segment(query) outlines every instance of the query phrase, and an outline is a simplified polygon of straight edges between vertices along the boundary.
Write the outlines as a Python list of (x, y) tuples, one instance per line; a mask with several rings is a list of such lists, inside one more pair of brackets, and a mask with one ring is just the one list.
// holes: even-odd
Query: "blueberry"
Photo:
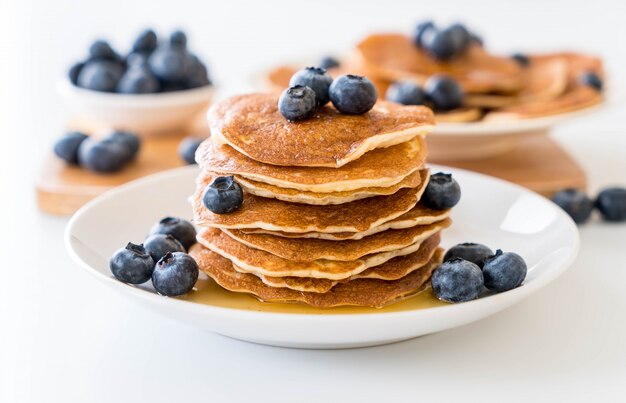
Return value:
[(125, 148), (128, 152), (128, 161), (135, 159), (141, 147), (141, 141), (138, 135), (134, 133), (125, 131), (114, 131), (107, 136), (103, 138), (103, 141), (110, 141), (118, 144)]
[(583, 223), (588, 220), (592, 212), (593, 206), (592, 200), (583, 192), (577, 189), (570, 188), (560, 191), (553, 195), (552, 200), (555, 203), (560, 207), (578, 224)]
[(218, 177), (214, 179), (212, 183), (207, 186), (203, 195), (203, 202), (207, 209), (217, 214), (223, 214), (230, 213), (240, 208), (243, 202), (243, 192), (239, 184), (235, 182), (233, 176), (227, 176), (225, 177)]
[(196, 231), (193, 225), (189, 221), (174, 217), (165, 217), (150, 228), (150, 234), (161, 234), (170, 235), (180, 242), (183, 247), (187, 250), (196, 242)]
[(148, 62), (150, 69), (156, 77), (164, 83), (184, 83), (187, 76), (188, 60), (186, 52), (180, 48), (167, 46), (160, 46), (149, 57)]
[(147, 66), (148, 62), (149, 55), (148, 53), (138, 52), (134, 52), (129, 54), (126, 58), (126, 64), (129, 68), (137, 66)]
[(152, 275), (152, 283), (156, 291), (160, 294), (166, 296), (177, 296), (186, 294), (192, 290), (198, 278), (199, 272), (199, 267), (193, 258), (185, 253), (175, 252), (173, 253), (167, 253), (163, 258), (158, 261)]
[(452, 175), (439, 172), (430, 176), (430, 179), (422, 197), (421, 201), (429, 207), (439, 210), (442, 210), (450, 208), (454, 206), (459, 202), (461, 195), (461, 190), (459, 185)]
[(78, 164), (78, 150), (82, 142), (88, 137), (86, 134), (79, 132), (70, 132), (56, 142), (53, 149), (55, 154), (60, 158), (68, 163), (73, 164)]
[(527, 266), (523, 258), (517, 254), (510, 252), (503, 253), (499, 248), (494, 255), (489, 257), (484, 261), (483, 272), (485, 286), (490, 290), (497, 292), (503, 292), (518, 287), (525, 279), (527, 272)]
[(192, 88), (196, 88), (204, 86), (211, 85), (211, 81), (209, 77), (207, 68), (205, 64), (201, 62), (197, 56), (189, 54), (187, 58), (186, 73), (186, 87), (191, 89)]
[(132, 65), (126, 71), (118, 83), (116, 89), (118, 93), (131, 94), (146, 94), (159, 92), (160, 84), (158, 80), (146, 66), (136, 65)]
[(333, 81), (329, 89), (330, 99), (336, 109), (345, 114), (352, 114), (357, 115), (365, 113), (371, 109), (376, 102), (378, 95), (376, 88), (370, 80), (362, 76), (348, 74), (339, 77)]
[(436, 31), (438, 30), (426, 30), (422, 36), (421, 42), (423, 47), (429, 55), (435, 59), (442, 61), (448, 61), (458, 54), (458, 42), (455, 33), (448, 30)]
[(78, 77), (84, 65), (84, 63), (82, 62), (78, 62), (71, 66), (71, 67), (68, 72), (68, 76), (70, 80), (70, 81), (73, 85), (77, 85), (78, 79)]
[(192, 165), (197, 163), (195, 159), (195, 154), (199, 146), (203, 141), (203, 139), (196, 137), (186, 137), (180, 142), (178, 149), (178, 153), (180, 156), (187, 164)]
[(449, 302), (463, 302), (475, 299), (480, 295), (484, 285), (483, 271), (475, 264), (460, 258), (455, 258), (443, 263), (435, 269), (432, 276), (431, 283), (434, 294), (438, 299)]
[(422, 46), (423, 37), (426, 32), (432, 30), (432, 31), (436, 31), (436, 27), (432, 21), (426, 21), (418, 24), (416, 27), (413, 39), (414, 44), (418, 46)]
[(514, 61), (518, 63), (521, 67), (527, 67), (530, 65), (531, 61), (529, 57), (524, 54), (518, 53), (514, 53), (511, 57)]
[(390, 85), (386, 93), (386, 98), (387, 100), (405, 105), (422, 105), (425, 99), (424, 94), (420, 86), (413, 82), (407, 81), (399, 81), (401, 82), (396, 82)]
[(119, 63), (104, 60), (100, 61), (91, 61), (84, 65), (78, 76), (77, 86), (95, 91), (110, 92), (114, 92), (121, 77), (123, 72), (123, 69)]
[(147, 29), (140, 33), (133, 43), (132, 48), (133, 52), (145, 53), (149, 54), (157, 48), (157, 36), (155, 32), (151, 29)]
[(106, 60), (119, 63), (120, 61), (120, 57), (111, 47), (107, 41), (101, 40), (96, 40), (90, 45), (89, 52), (89, 61)]
[(158, 233), (149, 236), (144, 242), (144, 247), (146, 251), (152, 258), (156, 262), (169, 252), (185, 252), (185, 249), (182, 244), (171, 235)]
[(436, 111), (447, 111), (461, 107), (463, 102), (464, 95), (460, 85), (456, 81), (449, 77), (444, 75), (432, 75), (426, 82), (424, 86), (426, 97), (433, 105)]
[(278, 108), (281, 114), (287, 119), (291, 121), (300, 121), (308, 119), (314, 114), (317, 104), (315, 92), (311, 88), (304, 86), (298, 85), (289, 88), (282, 93), (278, 102)]
[(595, 205), (602, 215), (605, 220), (615, 222), (626, 221), (626, 188), (613, 187), (602, 190), (598, 195), (595, 201)]
[(180, 30), (176, 30), (170, 35), (169, 42), (170, 46), (177, 47), (181, 49), (185, 49), (187, 45), (187, 38), (186, 34), (182, 31)]
[(340, 62), (335, 58), (331, 56), (325, 56), (319, 61), (318, 65), (319, 67), (327, 70), (332, 68), (336, 68), (340, 66)]
[(469, 47), (471, 40), (471, 35), (467, 29), (464, 25), (459, 23), (455, 23), (446, 29), (453, 40), (455, 49), (455, 54), (459, 54), (465, 51)]
[(443, 260), (446, 261), (456, 258), (460, 258), (471, 262), (482, 268), (484, 263), (484, 260), (494, 254), (490, 248), (484, 245), (476, 243), (461, 243), (449, 249), (444, 256)]
[(188, 89), (186, 83), (181, 82), (177, 83), (167, 82), (162, 82), (160, 88), (161, 92), (172, 92), (184, 90)]
[(591, 71), (587, 71), (581, 75), (579, 79), (580, 83), (584, 85), (589, 86), (599, 91), (603, 91), (603, 81), (596, 73)]
[(110, 141), (100, 141), (89, 138), (83, 141), (80, 146), (78, 152), (78, 160), (81, 166), (95, 172), (106, 173), (116, 172), (122, 169), (129, 158), (127, 149), (118, 143)]
[(155, 262), (142, 245), (137, 245), (129, 242), (126, 247), (117, 250), (110, 260), (109, 265), (111, 271), (115, 278), (123, 282), (133, 284), (141, 284), (151, 279), (155, 266)]
[(299, 85), (311, 88), (315, 93), (316, 99), (319, 106), (323, 106), (329, 102), (329, 87), (333, 81), (332, 77), (328, 74), (324, 68), (314, 67), (307, 67), (295, 73), (290, 79), (289, 86), (292, 87)]

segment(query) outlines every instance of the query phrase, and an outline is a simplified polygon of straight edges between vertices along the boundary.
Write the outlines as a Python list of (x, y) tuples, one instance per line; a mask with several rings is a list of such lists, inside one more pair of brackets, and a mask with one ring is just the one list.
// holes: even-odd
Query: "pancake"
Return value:
[(254, 181), (235, 175), (236, 180), (246, 192), (260, 197), (273, 198), (288, 202), (316, 205), (342, 204), (370, 197), (394, 194), (399, 190), (405, 188), (413, 188), (419, 186), (421, 181), (419, 170), (411, 174), (398, 183), (388, 187), (369, 187), (346, 191), (326, 193), (305, 192), (295, 189), (283, 188), (268, 184)]
[(435, 114), (435, 120), (439, 123), (456, 123), (471, 122), (475, 121), (480, 120), (483, 114), (479, 108), (469, 107), (463, 107), (457, 109), (445, 112), (439, 112)]
[(424, 165), (427, 152), (425, 140), (421, 137), (417, 137), (409, 141), (392, 147), (370, 151), (357, 160), (345, 165), (341, 168), (281, 167), (260, 163), (249, 158), (227, 145), (219, 145), (210, 138), (203, 142), (196, 153), (196, 159), (202, 168), (224, 175), (230, 175), (235, 174), (251, 181), (261, 182), (280, 187), (296, 189), (303, 192), (330, 193), (347, 191), (372, 187), (389, 187), (397, 184)]
[(299, 262), (288, 260), (258, 249), (251, 248), (235, 240), (219, 229), (211, 228), (201, 230), (197, 238), (198, 242), (215, 252), (229, 259), (242, 271), (268, 276), (284, 277), (288, 276), (322, 278), (337, 280), (345, 279), (362, 272), (366, 269), (380, 265), (395, 257), (407, 255), (418, 250), (421, 242), (429, 236), (451, 225), (451, 220), (444, 220), (443, 222), (432, 224), (429, 229), (426, 236), (422, 236), (416, 243), (402, 248), (384, 252), (370, 254), (351, 261), (342, 261), (321, 259), (309, 262)]
[(335, 306), (350, 305), (380, 307), (418, 293), (426, 288), (432, 273), (442, 260), (443, 251), (438, 251), (428, 264), (400, 279), (391, 281), (372, 279), (359, 279), (335, 286), (328, 293), (310, 293), (297, 291), (286, 288), (270, 287), (266, 285), (257, 277), (251, 274), (240, 273), (234, 270), (230, 261), (204, 248), (197, 243), (191, 248), (190, 253), (197, 262), (202, 270), (224, 288), (231, 291), (251, 294), (264, 301), (271, 302), (302, 302), (318, 308), (327, 308)]
[(292, 233), (277, 231), (271, 231), (258, 228), (252, 228), (240, 229), (241, 232), (249, 234), (267, 234), (289, 238), (304, 238), (323, 239), (336, 241), (353, 240), (358, 240), (390, 229), (395, 230), (399, 230), (413, 227), (419, 225), (428, 225), (446, 219), (450, 214), (451, 210), (435, 210), (418, 203), (415, 207), (406, 213), (396, 218), (381, 225), (362, 232), (350, 232), (328, 233), (313, 232), (299, 233)]
[[(257, 276), (267, 285), (273, 287), (284, 287), (299, 291), (323, 293), (328, 292), (331, 288), (340, 283), (354, 280), (360, 278), (375, 278), (389, 281), (399, 279), (427, 264), (436, 252), (440, 241), (440, 234), (437, 233), (421, 243), (420, 248), (415, 252), (407, 255), (394, 258), (378, 266), (366, 270), (347, 279), (339, 281), (335, 280), (313, 278), (297, 277), (275, 277), (260, 275)], [(241, 271), (234, 265), (234, 270)]]
[(214, 214), (203, 205), (202, 198), (204, 190), (213, 180), (213, 176), (206, 172), (199, 177), (196, 192), (193, 198), (194, 222), (202, 226), (236, 229), (249, 228), (260, 228), (273, 231), (294, 232), (362, 232), (381, 225), (386, 222), (398, 217), (412, 209), (418, 202), (429, 181), (429, 170), (421, 170), (421, 182), (419, 187), (402, 189), (392, 195), (372, 197), (338, 205), (325, 205), (317, 206), (285, 202), (280, 200), (261, 197), (245, 193), (242, 206), (237, 210), (228, 214)]
[(341, 114), (331, 106), (325, 106), (318, 109), (312, 118), (299, 122), (290, 122), (281, 115), (277, 108), (278, 96), (270, 94), (249, 94), (231, 97), (213, 106), (209, 112), (209, 124), (212, 136), (218, 142), (228, 144), (240, 152), (257, 161), (272, 165), (287, 166), (340, 167), (357, 159), (370, 150), (392, 146), (431, 132), (434, 128), (434, 118), (431, 110), (422, 106), (406, 106), (380, 101), (367, 113), (360, 115)]
[(222, 231), (235, 240), (249, 247), (267, 252), (284, 259), (296, 262), (311, 262), (317, 260), (350, 261), (355, 260), (370, 254), (396, 250), (404, 248), (420, 242), (442, 229), (441, 227), (451, 222), (444, 220), (433, 224), (416, 226), (411, 228), (398, 230), (389, 230), (358, 240), (335, 241), (310, 238), (287, 238), (264, 234), (246, 234), (237, 230), (224, 230)]
[(590, 71), (595, 73), (604, 78), (604, 69), (602, 59), (594, 56), (572, 52), (560, 52), (558, 53), (554, 53), (538, 55), (533, 55), (533, 60), (564, 60), (568, 66), (568, 88), (574, 88), (578, 85), (578, 81), (581, 74)]
[(461, 55), (449, 62), (438, 62), (416, 46), (408, 36), (397, 34), (374, 34), (365, 38), (357, 46), (364, 68), (369, 75), (391, 81), (406, 80), (412, 80), (422, 84), (433, 74), (442, 73), (446, 74), (458, 81), (466, 93), (509, 93), (518, 91), (524, 84), (523, 76), (519, 65), (509, 57), (500, 57), (489, 55), (480, 45), (472, 45)]

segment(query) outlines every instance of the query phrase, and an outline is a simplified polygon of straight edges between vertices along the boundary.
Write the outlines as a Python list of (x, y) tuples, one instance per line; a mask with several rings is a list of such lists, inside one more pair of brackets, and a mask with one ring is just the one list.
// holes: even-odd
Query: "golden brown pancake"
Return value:
[(236, 211), (226, 214), (214, 214), (205, 207), (202, 201), (202, 196), (205, 189), (213, 180), (213, 176), (205, 171), (198, 179), (197, 189), (193, 199), (194, 220), (197, 225), (204, 226), (235, 229), (250, 228), (260, 228), (273, 231), (296, 232), (362, 232), (381, 225), (386, 222), (398, 217), (412, 209), (418, 202), (429, 181), (429, 170), (421, 170), (421, 182), (419, 187), (402, 189), (392, 195), (373, 197), (339, 205), (325, 205), (317, 206), (285, 202), (280, 200), (261, 197), (250, 194), (245, 194), (242, 206)]
[(533, 55), (533, 60), (543, 60), (547, 61), (556, 59), (565, 61), (568, 66), (568, 86), (570, 89), (578, 86), (580, 75), (586, 72), (593, 72), (600, 76), (601, 78), (604, 77), (604, 69), (602, 60), (598, 57), (572, 52), (560, 52), (558, 53), (554, 53), (538, 55)]
[(482, 111), (478, 108), (470, 107), (463, 107), (457, 109), (445, 112), (439, 112), (435, 114), (435, 120), (439, 123), (456, 123), (471, 122), (479, 120), (483, 115)]
[[(361, 278), (375, 278), (389, 281), (399, 279), (427, 264), (436, 252), (440, 241), (440, 234), (438, 233), (422, 242), (418, 250), (408, 255), (397, 257), (386, 262), (381, 265), (371, 268), (349, 278), (340, 281), (336, 280), (300, 277), (276, 277), (257, 275), (265, 284), (272, 287), (284, 287), (299, 291), (320, 293), (327, 292), (337, 284)], [(233, 265), (234, 269), (241, 272), (235, 265)]]
[(235, 174), (235, 179), (247, 193), (262, 197), (273, 198), (292, 203), (301, 203), (313, 205), (320, 205), (341, 204), (376, 196), (390, 195), (404, 188), (414, 188), (420, 185), (421, 177), (419, 170), (411, 174), (398, 183), (388, 187), (368, 187), (352, 190), (337, 192), (324, 193), (306, 192), (294, 189), (284, 188), (279, 187), (265, 183), (253, 181)]
[(288, 238), (265, 234), (246, 234), (237, 230), (222, 230), (228, 235), (235, 240), (249, 247), (267, 252), (282, 258), (296, 262), (311, 262), (317, 260), (352, 261), (370, 254), (396, 250), (407, 247), (423, 240), (439, 230), (442, 224), (438, 223), (422, 225), (400, 230), (389, 230), (358, 240), (337, 241), (309, 238)]
[(196, 154), (196, 159), (202, 168), (224, 175), (230, 175), (235, 174), (253, 181), (265, 183), (283, 188), (291, 188), (306, 192), (327, 193), (347, 191), (371, 187), (389, 187), (397, 184), (405, 178), (423, 166), (427, 152), (426, 144), (423, 137), (417, 137), (409, 141), (392, 147), (370, 151), (357, 160), (347, 164), (340, 168), (310, 167), (282, 167), (260, 163), (249, 158), (227, 145), (220, 145), (211, 139), (207, 139), (199, 148)]
[(197, 262), (202, 270), (224, 288), (232, 291), (252, 294), (264, 301), (271, 302), (302, 302), (318, 308), (326, 308), (343, 305), (351, 305), (381, 307), (387, 304), (418, 293), (424, 289), (434, 270), (440, 263), (443, 255), (443, 251), (438, 251), (428, 264), (400, 279), (391, 281), (372, 279), (359, 279), (335, 286), (327, 293), (310, 293), (297, 291), (286, 288), (272, 287), (267, 286), (255, 275), (238, 272), (234, 270), (230, 261), (196, 243), (189, 252)]
[(279, 257), (271, 253), (249, 247), (235, 240), (219, 229), (211, 228), (201, 230), (197, 238), (199, 243), (232, 261), (242, 271), (269, 276), (286, 277), (286, 276), (324, 278), (336, 280), (341, 280), (357, 274), (369, 268), (380, 265), (395, 257), (409, 254), (418, 250), (422, 241), (450, 225), (452, 221), (444, 220), (445, 221), (429, 225), (415, 243), (402, 248), (384, 252), (370, 254), (351, 261), (344, 261), (321, 259), (309, 262), (296, 262)]
[(434, 129), (434, 118), (431, 110), (422, 106), (405, 106), (381, 101), (376, 104), (373, 109), (363, 115), (353, 115), (341, 114), (331, 106), (325, 106), (318, 109), (312, 118), (299, 122), (290, 122), (281, 115), (277, 108), (278, 97), (271, 94), (249, 94), (231, 97), (213, 106), (209, 112), (209, 123), (212, 136), (216, 141), (228, 144), (240, 152), (257, 161), (272, 165), (287, 166), (340, 167), (357, 159), (370, 150), (391, 146), (405, 142), (417, 136), (425, 135)]
[(390, 81), (405, 80), (412, 80), (422, 84), (433, 74), (442, 73), (446, 74), (457, 80), (467, 93), (485, 93), (489, 92), (508, 93), (518, 91), (524, 84), (520, 66), (509, 57), (500, 57), (489, 55), (481, 46), (475, 45), (470, 46), (466, 52), (449, 62), (438, 62), (416, 46), (408, 36), (396, 34), (374, 34), (364, 39), (357, 45), (357, 49), (360, 54), (364, 69), (372, 76), (383, 78)]
[(293, 233), (277, 231), (271, 231), (258, 228), (249, 228), (241, 229), (241, 232), (249, 234), (267, 234), (289, 238), (307, 238), (331, 240), (335, 241), (358, 240), (390, 229), (395, 230), (410, 228), (419, 225), (428, 225), (446, 219), (450, 214), (451, 210), (435, 210), (418, 203), (415, 207), (406, 213), (396, 218), (381, 225), (362, 232), (350, 232), (328, 233), (313, 232), (297, 233)]

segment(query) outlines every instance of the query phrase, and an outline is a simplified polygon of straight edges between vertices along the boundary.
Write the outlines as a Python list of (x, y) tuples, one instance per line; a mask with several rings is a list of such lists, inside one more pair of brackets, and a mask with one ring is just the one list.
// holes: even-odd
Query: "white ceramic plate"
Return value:
[[(173, 319), (233, 338), (270, 345), (305, 348), (344, 348), (386, 344), (456, 327), (484, 318), (519, 302), (555, 279), (566, 270), (576, 256), (579, 245), (578, 231), (572, 220), (550, 201), (519, 186), (486, 176), (452, 168), (433, 166), (434, 171), (452, 172), (462, 187), (463, 197), (453, 213), (454, 225), (444, 232), (443, 245), (447, 247), (465, 241), (481, 242), (495, 248), (516, 252), (525, 258), (529, 268), (528, 276), (522, 286), (511, 291), (460, 304), (394, 312), (373, 309), (371, 313), (345, 313), (339, 314), (262, 312), (257, 308), (245, 309), (245, 304), (235, 308), (197, 303), (182, 299), (161, 297), (147, 288), (129, 286), (114, 279), (109, 272), (108, 260), (114, 251), (129, 241), (139, 242), (144, 238), (149, 227), (161, 217), (169, 215), (192, 217), (188, 197), (194, 190), (197, 167), (187, 167), (158, 174), (135, 181), (103, 194), (79, 210), (68, 224), (65, 236), (66, 246), (73, 259), (97, 280), (119, 291), (121, 295)], [(246, 295), (238, 295), (254, 306), (265, 305)]]

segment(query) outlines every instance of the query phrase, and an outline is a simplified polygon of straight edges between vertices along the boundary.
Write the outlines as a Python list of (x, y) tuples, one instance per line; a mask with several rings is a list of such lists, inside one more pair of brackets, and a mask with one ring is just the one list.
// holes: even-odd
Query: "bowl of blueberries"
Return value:
[(214, 90), (206, 64), (195, 54), (190, 51), (187, 45), (187, 35), (181, 30), (174, 31), (166, 38), (159, 38), (151, 28), (139, 33), (127, 55), (122, 55), (113, 49), (107, 41), (99, 39), (90, 44), (87, 57), (71, 66), (65, 79), (60, 82), (59, 90), (77, 117), (94, 125), (132, 131), (144, 135), (183, 129), (193, 123), (194, 119), (206, 110), (213, 96)]

